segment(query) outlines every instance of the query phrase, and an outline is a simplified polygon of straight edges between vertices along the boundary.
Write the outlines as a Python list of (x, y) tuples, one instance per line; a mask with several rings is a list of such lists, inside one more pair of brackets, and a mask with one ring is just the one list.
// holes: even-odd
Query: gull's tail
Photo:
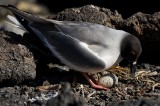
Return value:
[[(22, 11), (11, 5), (6, 6), (4, 5), (0, 5), (0, 7), (2, 7), (7, 9), (11, 11), (12, 11), (12, 12), (16, 17), (17, 18), (18, 18), (18, 21), (22, 20), (22, 21), (26, 21), (33, 22), (31, 21), (38, 22), (43, 21), (43, 19), (38, 17), (38, 20), (37, 17), (32, 15), (32, 14), (25, 12)], [(19, 17), (17, 17), (17, 16), (18, 16)], [(20, 16), (21, 16), (21, 17), (20, 18)], [(21, 20), (19, 20), (19, 19), (20, 19)]]
[[(18, 21), (18, 22), (22, 24), (21, 26), (23, 26), (26, 30), (30, 32), (31, 31), (32, 33), (32, 31), (28, 26), (28, 24), (33, 22), (38, 23), (46, 23), (47, 21), (42, 18), (38, 17), (26, 12), (24, 12), (11, 5), (6, 6), (4, 5), (0, 5), (0, 7), (5, 8), (11, 11), (14, 15)], [(17, 23), (14, 18), (10, 17), (8, 17), (10, 20), (16, 24), (17, 24)]]
[[(12, 24), (12, 26), (19, 28), (20, 29), (26, 31), (26, 29), (21, 25), (21, 23), (14, 17), (10, 15), (7, 15), (7, 17), (11, 22), (8, 22), (6, 21), (6, 23), (9, 23), (11, 25)], [(12, 23), (11, 22), (12, 22)]]

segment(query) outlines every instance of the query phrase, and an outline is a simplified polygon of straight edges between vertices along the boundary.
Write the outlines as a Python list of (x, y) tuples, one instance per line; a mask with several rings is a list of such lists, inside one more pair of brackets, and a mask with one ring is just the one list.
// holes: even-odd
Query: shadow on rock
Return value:
[(36, 70), (35, 72), (36, 66), (33, 57), (32, 53), (23, 45), (21, 43), (22, 37), (13, 33), (7, 32), (5, 32), (1, 31), (0, 34), (0, 69), (0, 80), (1, 86), (9, 86), (30, 80), (33, 80), (36, 76)]

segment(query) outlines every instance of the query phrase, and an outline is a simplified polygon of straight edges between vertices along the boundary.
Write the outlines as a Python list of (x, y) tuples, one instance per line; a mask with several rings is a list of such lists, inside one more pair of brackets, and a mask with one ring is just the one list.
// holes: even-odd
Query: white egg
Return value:
[(99, 77), (99, 81), (98, 79), (99, 84), (105, 87), (109, 87), (108, 88), (112, 87), (117, 84), (118, 84), (118, 77), (116, 75), (109, 73), (102, 75), (100, 79)]

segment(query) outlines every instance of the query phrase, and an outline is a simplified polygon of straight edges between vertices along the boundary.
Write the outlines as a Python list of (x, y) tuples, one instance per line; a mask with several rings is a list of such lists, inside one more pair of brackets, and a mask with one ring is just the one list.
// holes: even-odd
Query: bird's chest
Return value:
[(122, 62), (122, 58), (120, 54), (119, 50), (111, 50), (113, 49), (103, 52), (105, 53), (100, 54), (101, 59), (102, 58), (106, 65), (106, 68), (109, 68), (115, 65), (117, 65), (121, 60)]

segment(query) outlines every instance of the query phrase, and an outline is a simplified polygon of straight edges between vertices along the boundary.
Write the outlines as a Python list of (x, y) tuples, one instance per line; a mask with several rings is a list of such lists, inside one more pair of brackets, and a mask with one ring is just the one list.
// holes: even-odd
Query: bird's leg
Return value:
[(82, 73), (83, 75), (87, 80), (92, 87), (96, 89), (109, 90), (109, 88), (107, 88), (101, 85), (98, 85), (97, 82), (92, 82), (94, 81), (90, 78), (89, 77), (87, 74), (88, 73)]

